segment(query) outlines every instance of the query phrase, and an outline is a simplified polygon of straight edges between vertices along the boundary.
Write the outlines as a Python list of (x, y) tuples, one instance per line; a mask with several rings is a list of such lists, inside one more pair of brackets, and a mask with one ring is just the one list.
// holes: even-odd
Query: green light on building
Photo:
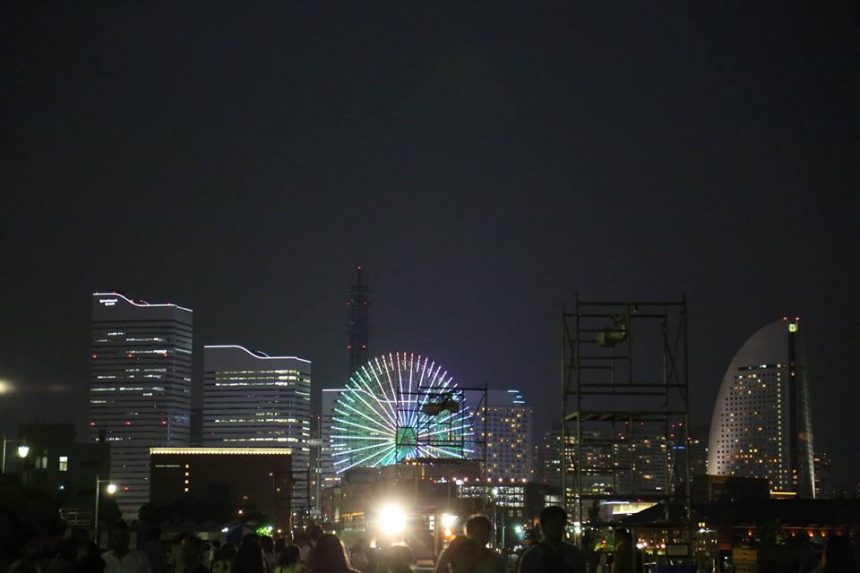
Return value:
[(789, 332), (794, 333), (796, 333), (798, 330), (798, 324), (796, 323), (789, 323), (788, 328)]

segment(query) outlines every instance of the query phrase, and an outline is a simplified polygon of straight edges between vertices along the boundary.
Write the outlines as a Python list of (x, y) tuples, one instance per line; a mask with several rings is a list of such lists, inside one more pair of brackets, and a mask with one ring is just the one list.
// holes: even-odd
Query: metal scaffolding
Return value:
[(573, 312), (563, 310), (562, 339), (562, 485), (566, 506), (577, 522), (596, 521), (600, 502), (636, 501), (662, 503), (666, 510), (665, 519), (689, 521), (689, 458), (685, 452), (688, 441), (688, 387), (686, 302), (626, 302), (584, 301), (577, 296)]

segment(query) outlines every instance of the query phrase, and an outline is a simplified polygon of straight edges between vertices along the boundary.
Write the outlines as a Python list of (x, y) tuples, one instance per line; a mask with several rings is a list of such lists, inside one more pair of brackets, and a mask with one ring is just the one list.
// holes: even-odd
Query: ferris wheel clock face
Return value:
[(472, 455), (474, 442), (473, 415), (465, 402), (463, 395), (446, 371), (426, 357), (408, 353), (393, 353), (376, 357), (355, 372), (338, 398), (334, 410), (331, 441), (333, 463), (336, 473), (342, 473), (353, 467), (380, 467), (418, 458), (468, 458)]

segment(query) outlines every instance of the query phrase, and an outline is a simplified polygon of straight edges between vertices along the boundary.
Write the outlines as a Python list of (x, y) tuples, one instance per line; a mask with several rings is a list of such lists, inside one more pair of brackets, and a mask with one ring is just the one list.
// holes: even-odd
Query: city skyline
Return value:
[[(126, 294), (115, 292), (109, 293), (94, 293), (93, 296), (100, 296), (104, 295), (113, 297), (117, 297), (121, 300), (126, 301), (131, 305), (144, 307), (148, 306), (155, 307), (173, 307), (192, 312), (191, 310), (175, 303), (162, 303), (154, 305), (140, 300), (137, 301), (133, 298), (125, 296)], [(201, 386), (206, 384), (206, 375), (205, 366), (203, 368), (204, 372), (196, 373), (191, 382), (200, 389), (192, 394), (192, 398), (195, 403), (200, 402), (204, 399), (205, 393), (205, 389)], [(320, 398), (319, 393), (326, 390), (332, 390), (337, 391), (337, 388), (331, 389), (324, 389), (314, 385), (311, 388), (315, 396), (319, 396), (312, 402), (317, 405), (311, 407), (315, 412), (318, 407), (324, 408), (325, 404), (319, 401)], [(243, 348), (244, 352), (254, 355), (256, 353), (237, 345), (209, 345), (201, 343), (199, 349), (203, 355), (207, 347)], [(853, 476), (848, 475), (846, 479), (843, 474), (842, 480), (835, 489), (850, 489), (853, 485)], [(71, 421), (76, 422), (79, 427), (82, 423), (82, 419), (72, 418), (67, 416), (60, 421)], [(491, 388), (490, 392), (504, 392), (504, 390), (497, 388)], [(39, 419), (38, 421), (54, 422), (57, 419)], [(354, 354), (348, 346), (347, 350), (349, 355)], [(827, 451), (826, 445), (822, 448), (822, 451)], [(262, 357), (265, 353), (257, 353)], [(533, 439), (537, 442), (537, 434)], [(325, 418), (325, 412), (323, 411), (323, 418)], [(299, 457), (304, 456), (300, 452)], [(698, 422), (694, 419), (693, 424)], [(537, 426), (536, 427), (541, 428), (544, 426)], [(834, 472), (837, 476), (839, 472)], [(843, 471), (844, 475), (848, 473)], [(353, 293), (355, 288), (353, 285)], [(294, 359), (296, 357), (288, 357)]]
[(860, 236), (852, 205), (860, 170), (853, 153), (860, 145), (856, 15), (850, 5), (814, 6), (805, 12), (779, 5), (514, 5), (489, 8), (445, 2), (421, 6), (237, 5), (216, 2), (210, 10), (193, 12), (172, 4), (157, 10), (120, 2), (104, 10), (82, 5), (15, 3), (6, 15), (1, 60), (10, 84), (0, 97), (9, 120), (4, 132), (0, 298), (0, 378), (16, 389), (0, 396), (4, 433), (27, 419), (80, 419), (87, 409), (89, 294), (113, 290), (195, 309), (196, 353), (204, 342), (239, 341), (250, 349), (281, 349), (312, 360), (319, 387), (341, 386), (348, 364), (345, 310), (357, 264), (373, 291), (371, 354), (413, 349), (444, 362), (463, 384), (520, 389), (537, 411), (538, 433), (559, 416), (559, 314), (578, 296), (607, 300), (688, 300), (691, 408), (694, 423), (708, 420), (726, 364), (753, 329), (783, 315), (801, 316), (813, 381), (813, 418), (831, 421), (815, 431), (839, 481), (857, 481), (860, 469), (850, 437), (857, 433), (860, 312), (852, 302), (860, 286), (851, 265)]

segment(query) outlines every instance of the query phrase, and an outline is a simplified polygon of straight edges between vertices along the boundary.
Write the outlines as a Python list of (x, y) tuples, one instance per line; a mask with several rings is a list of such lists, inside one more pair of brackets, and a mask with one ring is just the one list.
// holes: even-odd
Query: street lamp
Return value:
[(99, 523), (99, 506), (101, 485), (107, 483), (106, 492), (110, 495), (116, 494), (117, 489), (117, 485), (108, 480), (99, 479), (98, 473), (96, 476), (95, 498), (94, 517), (94, 541), (98, 547), (99, 543), (98, 531)]
[(19, 440), (12, 440), (3, 435), (2, 438), (2, 456), (2, 461), (0, 461), (0, 474), (6, 475), (6, 454), (8, 445), (18, 443), (17, 454), (19, 458), (25, 458), (29, 455), (30, 447)]

